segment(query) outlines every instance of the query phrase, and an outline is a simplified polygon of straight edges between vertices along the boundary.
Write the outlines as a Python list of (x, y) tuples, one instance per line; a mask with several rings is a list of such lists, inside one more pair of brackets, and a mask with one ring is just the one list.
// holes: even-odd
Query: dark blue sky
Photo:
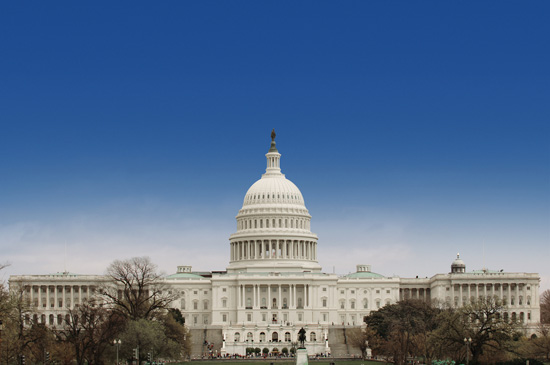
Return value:
[[(234, 228), (234, 219), (247, 189), (263, 172), (271, 128), (276, 128), (284, 173), (301, 188), (313, 218), (312, 229), (318, 233), (322, 265), (350, 272), (358, 262), (333, 262), (331, 251), (343, 246), (358, 250), (353, 260), (370, 261), (381, 274), (416, 275), (397, 255), (421, 259), (427, 275), (446, 271), (457, 250), (473, 268), (501, 265), (508, 270), (541, 272), (544, 285), (549, 286), (550, 272), (531, 252), (550, 252), (550, 31), (548, 2), (364, 2), (260, 2), (235, 1), (171, 2), (154, 3), (134, 2), (29, 2), (0, 5), (0, 246), (11, 247), (1, 259), (10, 261), (15, 272), (39, 273), (60, 270), (56, 257), (31, 269), (36, 246), (45, 251), (57, 251), (57, 244), (74, 245), (72, 256), (87, 255), (86, 246), (115, 241), (127, 249), (102, 258), (95, 267), (80, 267), (98, 273), (114, 258), (148, 254), (168, 272), (181, 263), (194, 245), (211, 241), (218, 258), (196, 262), (197, 269), (222, 269), (228, 260), (227, 238)], [(137, 243), (136, 228), (151, 225), (151, 238), (164, 235), (166, 256), (149, 252), (152, 242)], [(192, 239), (187, 236), (186, 223), (205, 228)], [(479, 245), (487, 246), (484, 258)]]

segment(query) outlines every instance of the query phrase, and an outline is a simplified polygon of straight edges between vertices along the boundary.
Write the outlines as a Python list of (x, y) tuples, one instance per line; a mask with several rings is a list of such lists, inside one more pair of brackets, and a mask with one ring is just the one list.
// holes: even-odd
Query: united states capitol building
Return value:
[[(414, 298), (460, 306), (483, 297), (496, 297), (508, 306), (507, 316), (532, 326), (540, 320), (539, 291), (540, 276), (535, 273), (516, 273), (489, 270), (467, 271), (465, 264), (457, 254), (455, 261), (450, 257), (450, 272), (426, 278), (385, 277), (372, 271), (370, 265), (358, 263), (356, 272), (343, 276), (323, 272), (317, 260), (317, 235), (310, 230), (311, 218), (300, 190), (281, 171), (281, 157), (272, 132), (271, 145), (266, 155), (267, 165), (265, 173), (248, 190), (237, 216), (236, 232), (229, 236), (229, 263), (225, 271), (194, 272), (191, 266), (179, 266), (174, 274), (165, 277), (168, 288), (180, 296), (172, 306), (180, 309), (194, 337), (215, 345), (215, 351), (224, 354), (244, 354), (247, 347), (288, 348), (302, 327), (306, 330), (306, 346), (310, 354), (337, 352), (341, 342), (340, 330), (360, 325), (370, 312), (403, 299)], [(10, 285), (22, 285), (35, 308), (34, 320), (49, 326), (61, 326), (67, 314), (67, 308), (72, 308), (94, 294), (95, 288), (108, 279), (104, 276), (59, 273), (48, 275), (29, 275), (11, 276)]]

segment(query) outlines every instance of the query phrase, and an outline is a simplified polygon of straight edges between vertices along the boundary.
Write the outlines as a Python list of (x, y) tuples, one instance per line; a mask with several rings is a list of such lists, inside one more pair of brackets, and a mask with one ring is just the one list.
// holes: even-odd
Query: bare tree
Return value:
[(117, 260), (110, 264), (107, 270), (107, 274), (110, 279), (110, 283), (106, 284), (102, 291), (103, 298), (108, 306), (131, 320), (144, 319), (152, 319), (160, 312), (168, 308), (170, 303), (177, 298), (175, 293), (171, 294), (161, 274), (157, 273), (157, 268), (148, 257), (137, 257), (126, 260)]
[(510, 351), (513, 338), (517, 335), (520, 326), (518, 322), (506, 320), (504, 316), (505, 307), (502, 303), (491, 298), (482, 298), (477, 301), (458, 309), (450, 309), (441, 313), (438, 318), (439, 325), (432, 339), (449, 355), (455, 358), (466, 357), (464, 338), (471, 338), (471, 344), (469, 348), (474, 362), (478, 361), (484, 352), (496, 351), (502, 353)]
[(550, 290), (545, 290), (541, 295), (540, 300), (541, 322), (542, 323), (550, 324)]
[(69, 315), (65, 319), (64, 327), (58, 331), (58, 337), (64, 342), (72, 345), (77, 364), (91, 363), (95, 364), (99, 364), (103, 363), (102, 355), (114, 338), (123, 328), (126, 320), (118, 313), (97, 305), (93, 299), (69, 310)]

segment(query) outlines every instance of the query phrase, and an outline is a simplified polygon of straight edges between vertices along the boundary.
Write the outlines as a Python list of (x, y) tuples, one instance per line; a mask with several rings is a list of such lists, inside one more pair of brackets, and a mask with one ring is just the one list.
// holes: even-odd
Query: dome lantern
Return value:
[(281, 155), (276, 148), (276, 144), (275, 140), (276, 134), (274, 128), (271, 133), (271, 145), (269, 150), (266, 155), (267, 163), (266, 173), (263, 175), (268, 177), (271, 175), (281, 175), (280, 163), (280, 159)]

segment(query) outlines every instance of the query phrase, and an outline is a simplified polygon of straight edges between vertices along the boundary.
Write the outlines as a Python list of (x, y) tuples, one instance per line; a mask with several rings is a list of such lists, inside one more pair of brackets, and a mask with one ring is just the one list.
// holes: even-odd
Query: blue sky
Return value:
[(264, 172), (270, 130), (276, 128), (283, 172), (300, 187), (313, 218), (311, 229), (319, 235), (319, 259), (326, 272), (348, 273), (361, 263), (373, 264), (373, 270), (386, 275), (427, 276), (446, 271), (458, 251), (470, 269), (488, 268), (541, 273), (543, 290), (550, 288), (550, 90), (549, 3), (541, 2), (335, 2), (169, 1), (160, 3), (132, 2), (27, 2), (0, 5), (0, 233), (1, 261), (12, 263), (3, 275), (47, 273), (66, 270), (83, 273), (101, 273), (113, 259), (148, 255), (168, 274), (181, 264), (192, 264), (195, 270), (222, 270), (228, 264), (228, 241), (246, 190)]

